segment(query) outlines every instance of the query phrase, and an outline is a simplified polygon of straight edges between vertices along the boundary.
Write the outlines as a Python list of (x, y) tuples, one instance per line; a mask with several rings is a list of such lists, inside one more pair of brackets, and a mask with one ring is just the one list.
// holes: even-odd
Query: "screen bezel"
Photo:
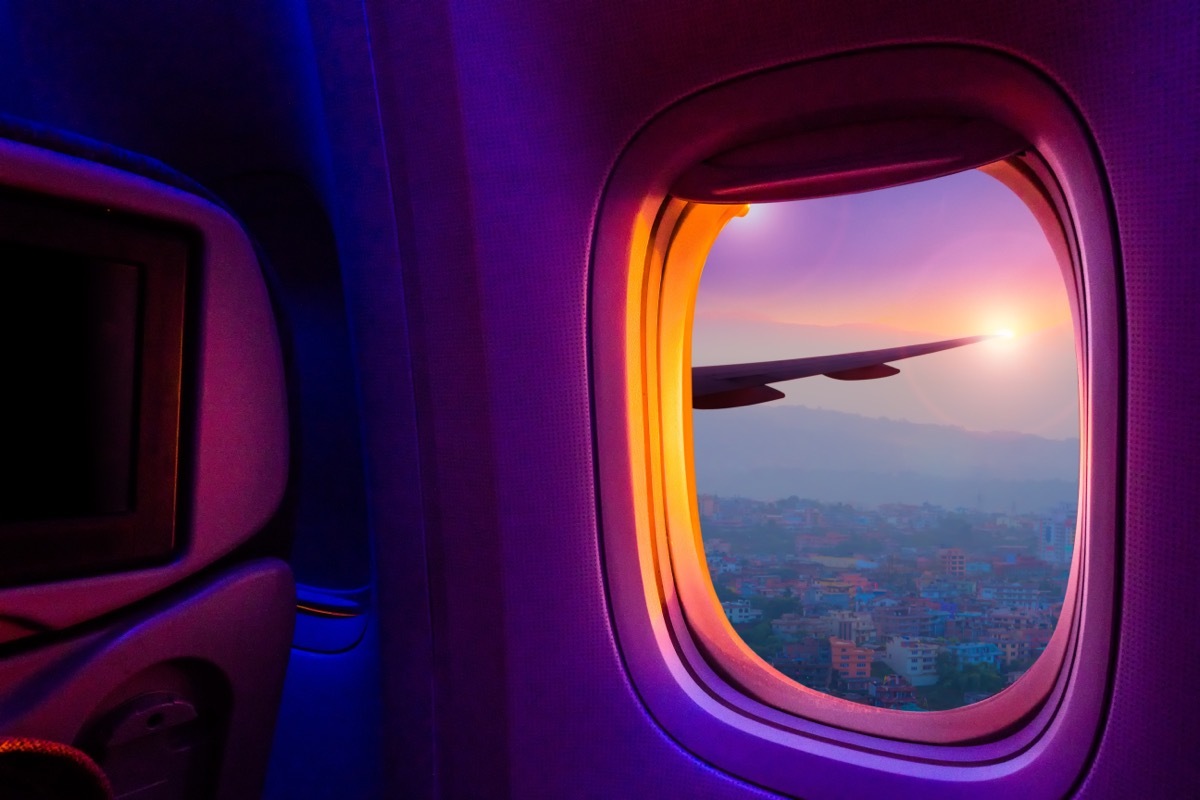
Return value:
[(179, 545), (179, 498), (185, 334), (190, 267), (198, 248), (197, 236), (186, 228), (115, 211), (110, 208), (73, 203), (4, 188), (0, 192), (0, 241), (91, 262), (135, 265), (140, 273), (141, 294), (136, 336), (134, 432), (132, 451), (130, 508), (125, 512), (22, 521), (0, 521), (0, 587), (96, 575), (168, 561)]

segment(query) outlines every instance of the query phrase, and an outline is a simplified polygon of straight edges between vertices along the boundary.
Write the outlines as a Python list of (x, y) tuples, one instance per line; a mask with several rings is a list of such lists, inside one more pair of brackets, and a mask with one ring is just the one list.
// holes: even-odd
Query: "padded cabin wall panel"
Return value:
[[(621, 149), (643, 122), (678, 97), (743, 73), (832, 52), (912, 41), (966, 43), (1008, 52), (1045, 70), (1078, 103), (1110, 162), (1120, 154), (1132, 170), (1137, 142), (1121, 147), (1105, 133), (1128, 112), (1111, 98), (1114, 76), (1138, 70), (1142, 37), (1174, 37), (1172, 14), (1106, 4), (1108, 12), (1042, 3), (928, 3), (916, 11), (910, 6), (783, 4), (751, 5), (664, 3), (643, 6), (531, 3), (451, 4), (447, 47), (453, 50), (453, 68), (402, 73), (407, 82), (436, 82), (463, 121), (461, 154), (448, 147), (435, 149), (470, 186), (455, 188), (470, 204), (426, 210), (423, 220), (461, 227), (474, 244), (452, 268), (469, 272), (483, 297), (468, 329), (435, 329), (462, 342), (438, 348), (439, 369), (479, 370), (476, 401), (438, 410), (446, 427), (481, 412), (489, 421), (458, 440), (486, 446), (487, 469), (446, 462), (438, 480), (481, 478), (494, 483), (496, 509), (483, 516), (499, 527), (484, 533), (490, 548), (501, 547), (504, 579), (500, 595), (477, 593), (474, 598), (507, 607), (503, 614), (505, 673), (478, 672), (469, 679), (505, 693), (513, 795), (610, 796), (740, 796), (753, 790), (703, 769), (664, 739), (627, 686), (606, 622), (592, 498), (584, 307), (588, 239), (605, 177)], [(405, 19), (395, 7), (372, 5), (372, 21), (399, 49)], [(467, 519), (449, 519), (435, 533), (451, 551), (478, 541)], [(1144, 717), (1122, 703), (1112, 722), (1148, 733)], [(1144, 769), (1113, 750), (1111, 766), (1136, 780)], [(1182, 590), (1183, 566), (1164, 565), (1166, 580)], [(459, 706), (443, 724), (465, 724), (467, 711)], [(481, 335), (487, 344), (482, 353), (464, 339)], [(440, 261), (416, 264), (422, 280)], [(1159, 689), (1129, 687), (1145, 699)], [(384, 67), (416, 64), (411, 59), (382, 63)], [(1138, 44), (1123, 44), (1130, 31), (1137, 31)], [(1126, 629), (1122, 637), (1155, 635)], [(449, 616), (437, 625), (461, 624)]]
[[(403, 265), (390, 179), (403, 180), (403, 164), (390, 164), (383, 140), (370, 36), (362, 3), (345, 0), (311, 0), (308, 9), (329, 143), (330, 180), (325, 197), (336, 233), (355, 356), (362, 421), (368, 511), (375, 547), (375, 611), (380, 618), (382, 705), (388, 717), (373, 742), (381, 753), (403, 753), (405, 757), (379, 759), (386, 776), (377, 796), (432, 797), (434, 780), (430, 626), (421, 496), (418, 490), (420, 473), (405, 293), (401, 273)], [(336, 781), (336, 774), (321, 778)]]
[(623, 672), (608, 623), (596, 537), (586, 365), (587, 246), (605, 172), (615, 154), (610, 129), (623, 126), (610, 103), (590, 103), (578, 72), (562, 73), (560, 62), (575, 45), (587, 45), (583, 27), (550, 45), (531, 30), (557, 37), (534, 20), (532, 30), (511, 19), (512, 8), (473, 8), (469, 19), (454, 16), (459, 94), (467, 124), (464, 156), (472, 190), (473, 228), (487, 353), (487, 410), (492, 421), (503, 588), (507, 683), (492, 686), (508, 695), (508, 760), (512, 797), (737, 797), (766, 796), (681, 752), (638, 704)]
[[(496, 688), (505, 683), (505, 598), (502, 593), (492, 440), (493, 421), (487, 387), (494, 376), (487, 359), (488, 343), (480, 318), (481, 296), (472, 222), (475, 201), (463, 157), (463, 125), (446, 11), (437, 5), (367, 3), (367, 9), (400, 250), (404, 262), (403, 291), (411, 334), (414, 397), (419, 428), (421, 490), (429, 569), (429, 612), (434, 650), (430, 681), (434, 694), (435, 790), (445, 797), (508, 796), (507, 693)], [(358, 311), (366, 317), (389, 313), (396, 296), (372, 295)], [(381, 609), (383, 626), (405, 624), (412, 608)], [(406, 717), (405, 700), (397, 694), (392, 712)], [(389, 649), (385, 659), (405, 659), (405, 652)], [(370, 282), (351, 291), (376, 292)], [(380, 575), (399, 566), (384, 563)], [(372, 369), (394, 369), (376, 362)], [(379, 554), (390, 559), (385, 544)]]
[(1200, 640), (1194, 635), (1196, 578), (1200, 573), (1200, 551), (1195, 542), (1196, 519), (1200, 516), (1197, 477), (1200, 473), (1200, 434), (1194, 401), (1200, 394), (1200, 379), (1189, 365), (1200, 350), (1200, 328), (1194, 320), (1200, 301), (1200, 231), (1194, 222), (1200, 202), (1200, 174), (1195, 167), (1200, 139), (1200, 7), (1184, 1), (1141, 7), (1133, 18), (1112, 8), (1100, 17), (1111, 29), (1110, 39), (1100, 51), (1106, 60), (1103, 74), (1089, 77), (1090, 118), (1110, 176), (1124, 266), (1128, 327), (1128, 458), (1123, 608), (1111, 715), (1093, 770), (1081, 792), (1084, 797), (1147, 796), (1200, 788), (1200, 762), (1194, 757), (1200, 729), (1195, 702), (1174, 691), (1179, 665), (1200, 662)]
[(509, 17), (513, 10), (495, 6), (455, 20), (460, 95), (466, 119), (488, 121), (467, 127), (465, 158), (473, 192), (473, 224), (488, 362), (488, 414), (492, 421), (505, 612), (507, 684), (500, 688), (508, 697), (508, 757), (512, 797), (774, 797), (728, 776), (678, 749), (642, 708), (626, 678), (608, 621), (597, 541), (587, 375), (587, 264), (590, 236), (606, 170), (615, 156), (611, 131), (626, 122), (610, 103), (590, 103), (578, 72), (563, 73), (559, 64), (578, 43), (586, 47), (587, 30), (579, 27), (551, 45)]

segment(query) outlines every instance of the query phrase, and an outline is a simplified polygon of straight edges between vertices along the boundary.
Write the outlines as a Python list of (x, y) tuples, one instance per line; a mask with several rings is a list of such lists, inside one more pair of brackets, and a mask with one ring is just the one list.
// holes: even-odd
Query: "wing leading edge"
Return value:
[(774, 383), (821, 375), (840, 380), (867, 380), (896, 375), (900, 370), (886, 363), (955, 348), (995, 338), (1002, 334), (989, 334), (885, 349), (764, 362), (692, 367), (693, 408), (700, 409), (732, 408), (769, 402), (785, 396), (783, 392), (768, 385)]

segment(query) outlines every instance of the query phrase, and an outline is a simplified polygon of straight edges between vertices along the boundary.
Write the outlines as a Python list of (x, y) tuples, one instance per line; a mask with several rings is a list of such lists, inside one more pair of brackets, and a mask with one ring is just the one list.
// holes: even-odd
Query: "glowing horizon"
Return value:
[(847, 385), (818, 378), (779, 386), (788, 396), (777, 402), (810, 405), (878, 417), (889, 416), (983, 430), (1010, 430), (1058, 438), (1078, 437), (1074, 335), (1066, 290), (1054, 255), (1031, 212), (1008, 188), (983, 173), (972, 171), (932, 181), (844, 197), (754, 206), (746, 216), (731, 220), (712, 248), (700, 283), (693, 335), (694, 365), (766, 360), (869, 349), (1006, 331), (1004, 338), (903, 362), (899, 377)]

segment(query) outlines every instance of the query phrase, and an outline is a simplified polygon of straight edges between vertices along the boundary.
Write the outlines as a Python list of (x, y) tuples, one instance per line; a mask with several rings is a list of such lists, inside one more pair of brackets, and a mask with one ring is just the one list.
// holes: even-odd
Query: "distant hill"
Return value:
[(1077, 499), (1078, 440), (1052, 440), (1028, 434), (968, 431), (957, 427), (875, 418), (800, 406), (766, 406), (695, 413), (694, 420), (697, 484), (699, 492), (773, 500), (792, 495), (819, 500), (876, 504), (892, 502), (922, 503), (1000, 511), (1034, 511)]

